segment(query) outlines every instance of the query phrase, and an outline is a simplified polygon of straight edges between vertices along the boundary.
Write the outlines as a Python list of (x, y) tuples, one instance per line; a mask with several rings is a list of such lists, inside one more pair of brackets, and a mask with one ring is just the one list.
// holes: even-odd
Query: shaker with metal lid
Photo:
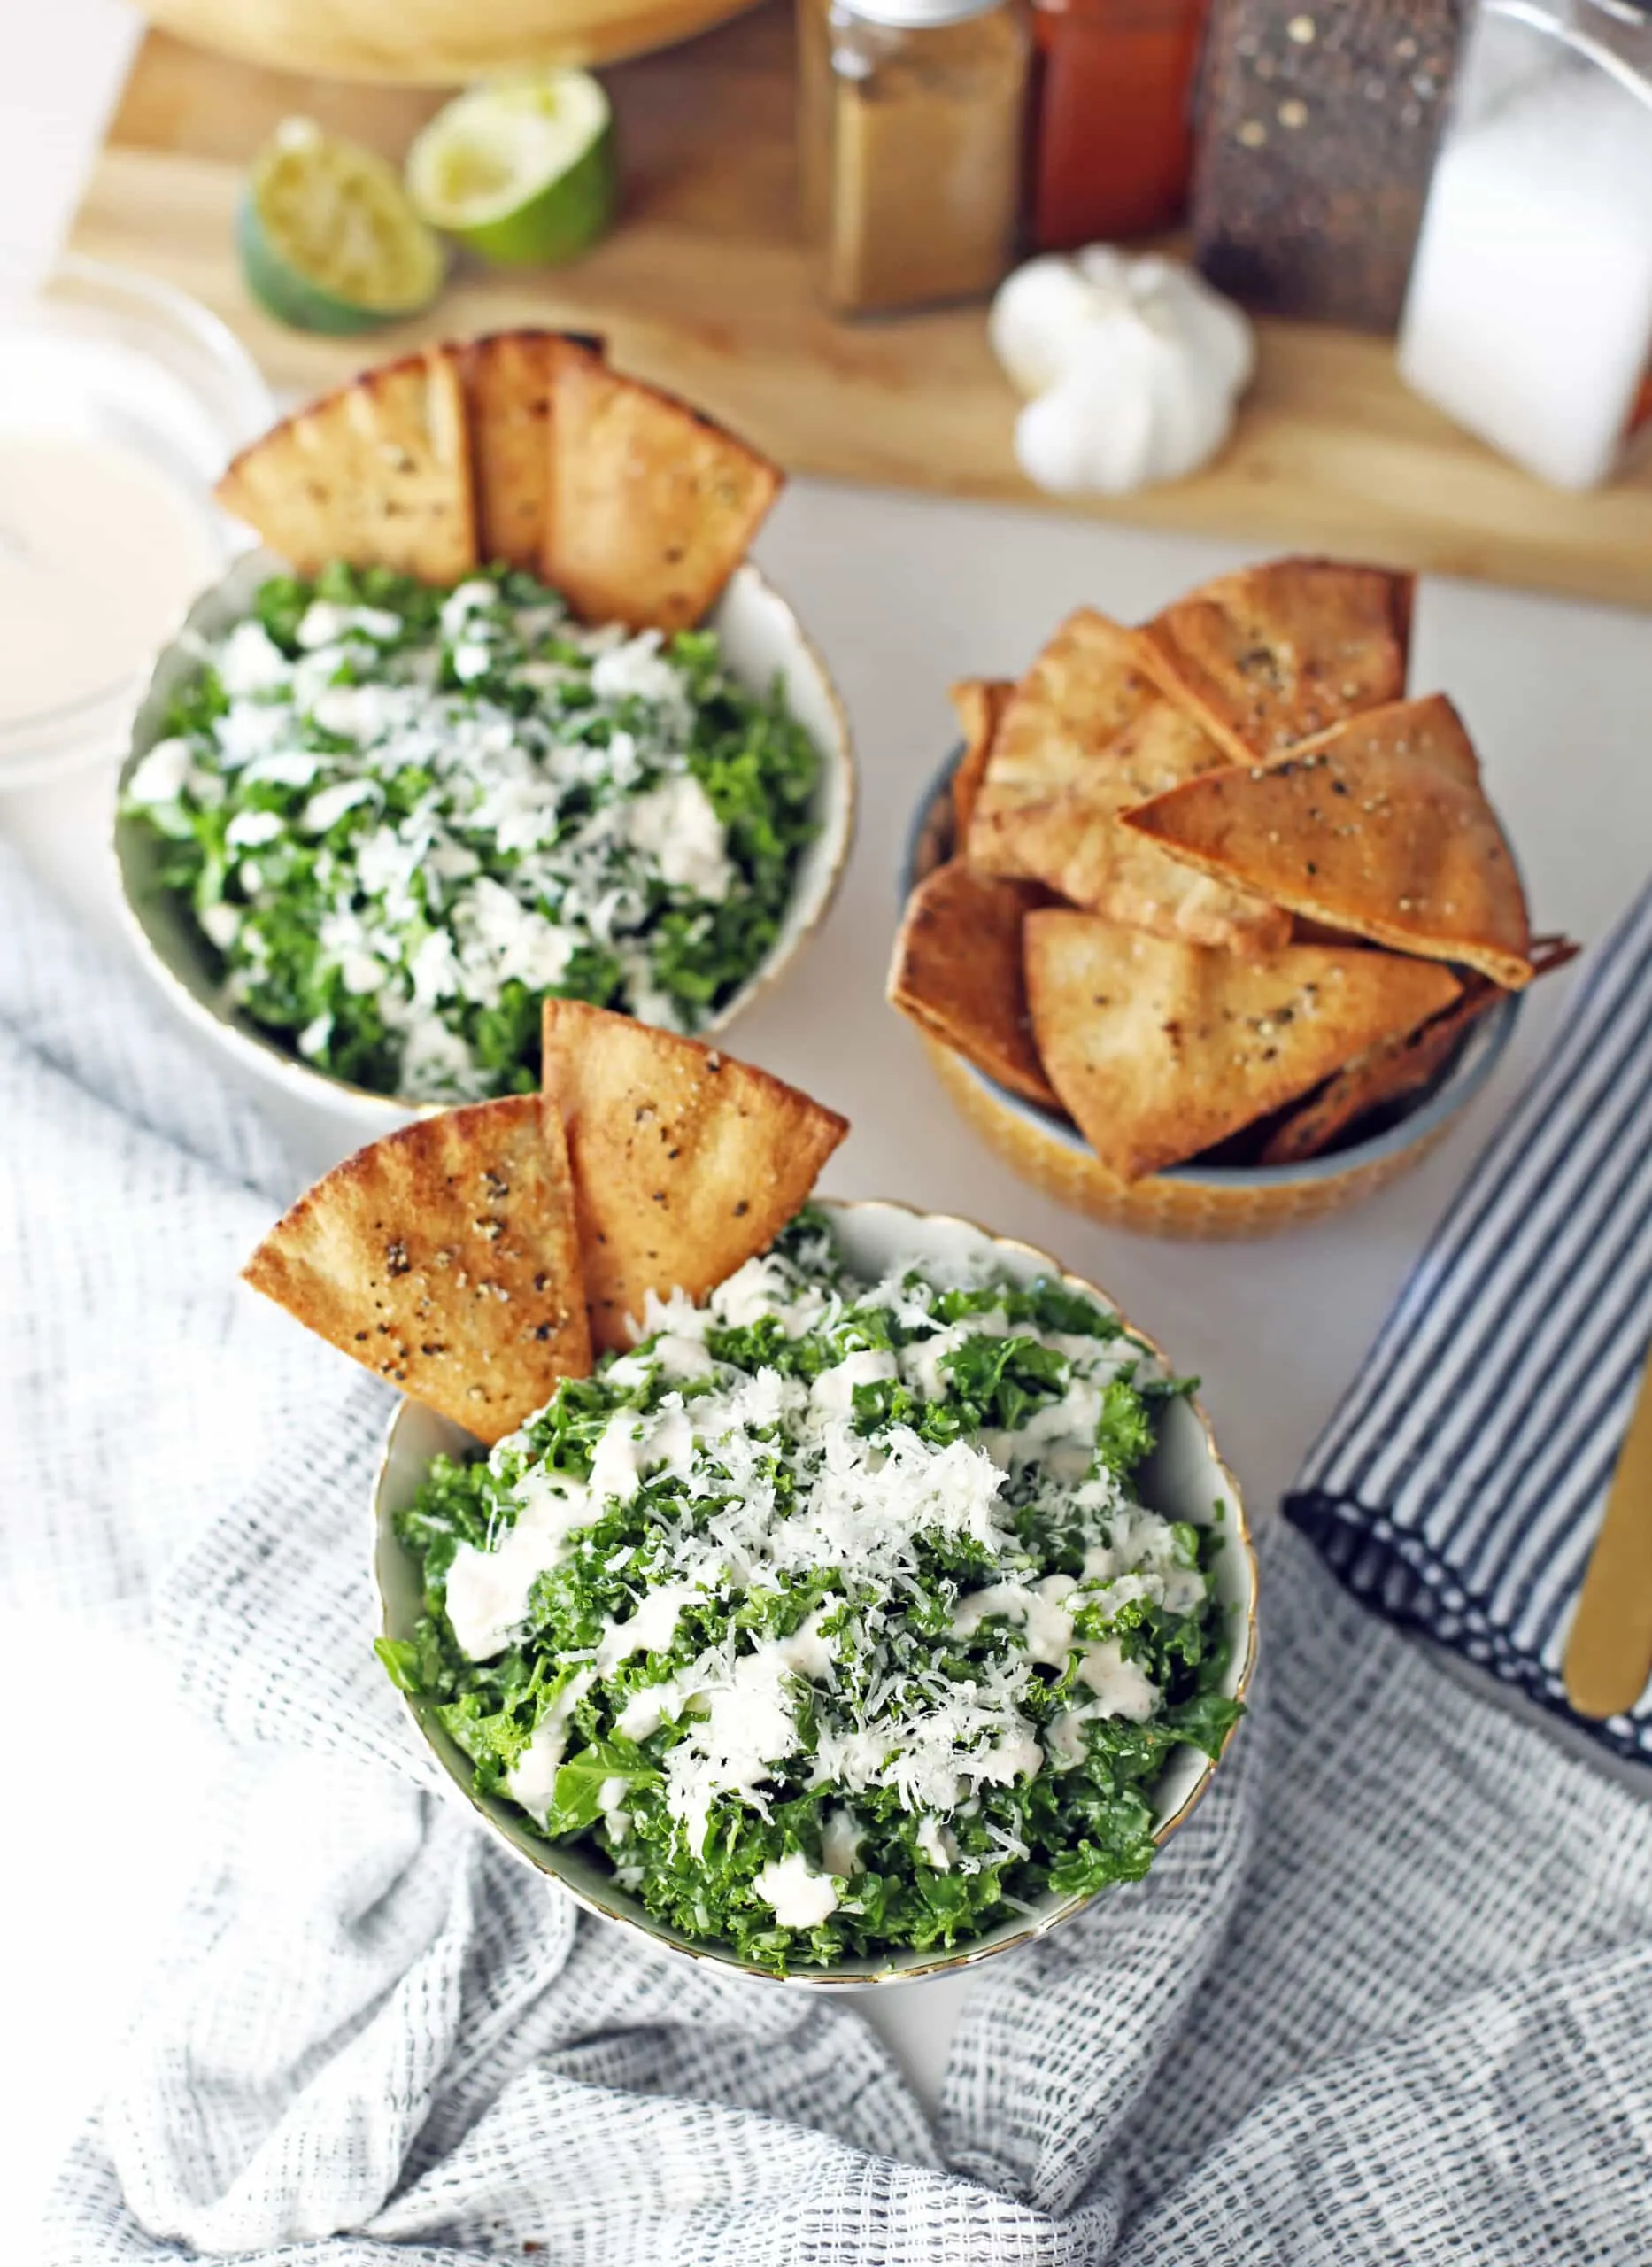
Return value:
[(1401, 371), (1409, 385), (1494, 446), (1557, 487), (1587, 489), (1610, 476), (1629, 439), (1652, 414), (1652, 0), (1482, 0), (1463, 55), (1449, 125), (1438, 153), (1399, 342)]
[(1018, 221), (1030, 39), (1020, 0), (799, 0), (799, 150), (804, 234), (817, 290), (827, 305), (840, 313), (885, 311), (985, 295), (1014, 260)]

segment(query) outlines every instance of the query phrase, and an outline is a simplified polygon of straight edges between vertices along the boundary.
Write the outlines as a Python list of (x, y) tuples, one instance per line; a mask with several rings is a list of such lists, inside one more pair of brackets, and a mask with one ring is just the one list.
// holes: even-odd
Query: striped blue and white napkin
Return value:
[[(1587, 963), (1560, 1041), (1471, 1173), (1410, 1277), (1360, 1374), (1314, 1450), (1284, 1508), (1354, 1595), (1400, 1624), (1420, 1629), (1557, 1712), (1570, 1715), (1560, 1674), (1565, 1639), (1652, 1334), (1652, 886)], [(1630, 1714), (1591, 1728), (1618, 1752), (1652, 1760), (1652, 1687)]]

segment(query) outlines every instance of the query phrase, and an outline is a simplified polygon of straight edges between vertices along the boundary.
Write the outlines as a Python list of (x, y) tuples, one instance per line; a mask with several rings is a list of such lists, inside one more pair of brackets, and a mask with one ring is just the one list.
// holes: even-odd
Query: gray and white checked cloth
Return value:
[(216, 1085), (122, 971), (73, 932), (0, 850), (0, 1053), (7, 1592), (143, 1620), (187, 1692), (240, 1750), (218, 1849), (56, 2192), (46, 2246), (52, 2267), (134, 2267), (204, 2256), (294, 2267), (454, 2267), (526, 2256), (588, 2267), (1197, 2267), (1644, 2265), (1652, 2255), (1652, 1810), (1463, 1689), (1339, 1590), (1299, 1538), (1277, 1529), (1267, 1550), (1263, 1690), (1211, 1793), (1141, 1885), (1116, 1891), (1052, 1939), (984, 1970), (962, 2015), (932, 2124), (853, 2006), (680, 1967), (579, 1914), (439, 1798), (371, 1657), (365, 1504), (386, 1397), (235, 1288), (235, 1269), (283, 1192), (283, 1163), (248, 1106)]

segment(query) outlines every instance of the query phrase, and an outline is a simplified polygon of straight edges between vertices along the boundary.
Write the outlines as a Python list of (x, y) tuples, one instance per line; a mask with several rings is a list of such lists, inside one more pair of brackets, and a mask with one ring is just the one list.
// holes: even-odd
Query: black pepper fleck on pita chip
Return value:
[[(259, 1245), (244, 1271), (246, 1281), (343, 1350), (490, 1442), (502, 1437), (546, 1403), (561, 1377), (588, 1375), (591, 1361), (571, 1175), (560, 1119), (539, 1095), (525, 1095), (467, 1106), (416, 1122), (354, 1154), (304, 1195)], [(463, 1193), (491, 1168), (511, 1192), (485, 1221), (477, 1222)], [(374, 1334), (390, 1343), (376, 1355), (358, 1320), (367, 1302), (384, 1315)]]
[[(806, 1200), (826, 1158), (848, 1132), (846, 1120), (775, 1078), (694, 1041), (576, 1002), (552, 998), (544, 1004), (544, 1089), (560, 1112), (567, 1133), (593, 1343), (601, 1350), (629, 1344), (651, 1290), (663, 1298), (678, 1288), (699, 1299), (768, 1244)], [(667, 1175), (658, 1149), (639, 1133), (634, 1110), (642, 1095), (678, 1153)], [(730, 1202), (737, 1195), (748, 1208), (737, 1223)]]

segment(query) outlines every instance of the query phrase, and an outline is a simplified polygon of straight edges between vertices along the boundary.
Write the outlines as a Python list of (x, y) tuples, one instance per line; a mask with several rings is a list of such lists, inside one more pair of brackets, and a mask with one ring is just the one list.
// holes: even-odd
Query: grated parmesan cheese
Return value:
[[(259, 620), (244, 621), (204, 649), (228, 703), (151, 750), (127, 786), (130, 807), (194, 817), (230, 798), (229, 848), (281, 848), (280, 858), (233, 869), (249, 913), (299, 910), (302, 935), (315, 937), (351, 918), (376, 936), (317, 962), (322, 980), (336, 966), (365, 1014), (292, 1015), (302, 984), (231, 942), (234, 995), (249, 1014), (309, 1034), (308, 1056), (322, 1060), (356, 1031), (394, 1064), (365, 1082), (434, 1100), (463, 1101), (508, 1089), (515, 1063), (498, 1059), (522, 1009), (511, 986), (537, 997), (567, 987), (673, 1029), (694, 1029), (748, 977), (737, 925), (727, 941), (709, 930), (714, 909), (747, 891), (772, 915), (772, 882), (743, 868), (699, 770), (737, 738), (749, 697), (720, 681), (708, 691), (667, 654), (658, 632), (576, 624), (551, 592), (518, 604), (523, 584), (474, 576), (442, 600), (438, 629), (425, 613), (312, 598), (278, 644)], [(784, 816), (765, 775), (766, 810), (794, 850), (804, 837), (801, 808)], [(253, 785), (285, 793), (235, 809)], [(704, 987), (709, 968), (729, 959), (714, 996)], [(667, 936), (666, 912), (700, 926)], [(499, 1033), (487, 1034), (480, 1019), (508, 1008)], [(435, 982), (427, 954), (436, 939), (444, 954)], [(701, 729), (714, 697), (717, 731)]]
[[(491, 1454), (502, 1513), (488, 1550), (457, 1544), (447, 1580), (447, 1622), (468, 1659), (490, 1661), (510, 1644), (575, 1670), (601, 1784), (580, 1777), (582, 1814), (626, 1878), (690, 1927), (680, 1904), (701, 1864), (718, 1869), (761, 1835), (730, 1893), (800, 1930), (887, 1908), (892, 1869), (928, 1880), (930, 1915), (990, 1905), (1007, 1869), (1048, 1863), (1051, 1808), (1077, 1803), (1072, 1832), (1106, 1876), (1113, 1833), (1092, 1836), (1097, 1798), (1111, 1803), (1153, 1764), (1154, 1747), (1122, 1735), (1162, 1713), (1177, 1655), (1142, 1650), (1168, 1616), (1206, 1613), (1209, 1590), (1183, 1532), (1135, 1500), (1096, 1450), (1106, 1392), (1139, 1350), (1116, 1335), (1042, 1328), (1007, 1286), (989, 1287), (943, 1321), (936, 1287), (901, 1269), (868, 1288), (799, 1260), (802, 1241), (749, 1263), (703, 1302), (650, 1296), (644, 1342), (600, 1373), (620, 1401), (596, 1425), (579, 1402), (581, 1478), (535, 1460), (557, 1424), (557, 1404)], [(558, 1726), (546, 1715), (507, 1779), (552, 1795)], [(986, 1454), (980, 1405), (959, 1423), (960, 1395), (996, 1395), (1003, 1381), (1001, 1452)], [(763, 1362), (745, 1334), (768, 1318), (783, 1355)], [(1146, 1859), (1119, 1855), (1117, 1874), (1131, 1878)], [(584, 1619), (591, 1584), (606, 1603)]]

